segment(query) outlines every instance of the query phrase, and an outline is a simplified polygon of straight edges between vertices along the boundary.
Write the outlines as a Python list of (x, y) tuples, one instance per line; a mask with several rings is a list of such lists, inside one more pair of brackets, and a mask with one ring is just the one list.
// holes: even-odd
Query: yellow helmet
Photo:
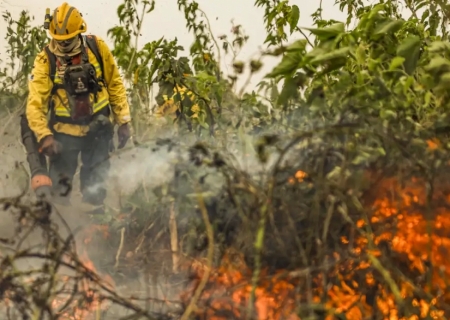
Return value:
[(61, 6), (55, 9), (51, 22), (49, 26), (49, 32), (52, 38), (60, 41), (67, 40), (73, 38), (79, 34), (87, 31), (87, 25), (83, 18), (81, 14), (76, 8), (71, 6), (65, 1)]

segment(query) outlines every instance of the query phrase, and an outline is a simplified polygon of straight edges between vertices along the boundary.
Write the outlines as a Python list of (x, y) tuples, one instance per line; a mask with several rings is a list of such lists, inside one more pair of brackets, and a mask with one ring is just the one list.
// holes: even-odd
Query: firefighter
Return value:
[(79, 11), (65, 2), (55, 9), (52, 16), (48, 8), (44, 25), (51, 37), (49, 44), (36, 56), (29, 81), (29, 93), (25, 114), (30, 128), (35, 136), (41, 153), (48, 157), (49, 164), (48, 175), (51, 181), (52, 201), (65, 205), (70, 205), (71, 184), (78, 165), (78, 158), (81, 154), (80, 189), (82, 196), (82, 204), (88, 205), (86, 210), (92, 213), (103, 213), (105, 208), (104, 201), (107, 193), (105, 182), (110, 167), (109, 156), (115, 125), (118, 125), (118, 148), (122, 149), (130, 138), (130, 110), (124, 85), (114, 58), (106, 43), (99, 36), (83, 35), (87, 30), (87, 25)]
[(158, 80), (159, 91), (156, 97), (157, 107), (155, 114), (156, 117), (168, 117), (175, 121), (183, 115), (191, 118), (195, 118), (200, 109), (196, 101), (195, 95), (180, 83), (174, 83), (177, 78), (186, 81), (186, 78), (193, 72), (189, 66), (188, 59), (183, 57), (176, 60), (172, 59), (160, 68), (157, 80)]

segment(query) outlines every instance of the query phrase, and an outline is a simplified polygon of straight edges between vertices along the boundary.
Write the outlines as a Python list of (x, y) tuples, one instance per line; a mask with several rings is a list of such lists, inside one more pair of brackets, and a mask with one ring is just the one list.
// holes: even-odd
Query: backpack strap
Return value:
[(47, 44), (44, 49), (46, 53), (49, 60), (49, 76), (53, 84), (53, 87), (51, 91), (51, 95), (55, 94), (56, 90), (57, 90), (64, 87), (61, 84), (57, 84), (55, 85), (54, 81), (56, 73), (57, 66), (56, 57), (50, 50)]
[(46, 53), (49, 60), (49, 75), (52, 82), (53, 84), (56, 72), (56, 57), (50, 50), (48, 44), (44, 49)]
[(89, 49), (90, 49), (96, 58), (100, 66), (102, 75), (101, 80), (104, 81), (104, 68), (103, 61), (98, 49), (97, 39), (95, 35), (85, 35), (87, 36), (83, 36)]
[(56, 73), (57, 68), (57, 64), (56, 57), (50, 50), (48, 44), (44, 49), (47, 55), (49, 63), (49, 76), (53, 84), (48, 102), (48, 107), (50, 115), (50, 120), (49, 122), (51, 130), (53, 131), (53, 127), (52, 125), (55, 121), (54, 104), (53, 106), (52, 100), (52, 96), (56, 94), (57, 94), (57, 90), (65, 87), (61, 84), (55, 84), (54, 81)]

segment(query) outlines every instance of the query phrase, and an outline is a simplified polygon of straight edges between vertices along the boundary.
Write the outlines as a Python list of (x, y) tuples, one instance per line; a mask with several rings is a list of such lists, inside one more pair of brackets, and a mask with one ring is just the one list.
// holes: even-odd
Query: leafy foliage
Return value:
[(48, 40), (45, 29), (37, 27), (32, 27), (31, 23), (34, 19), (29, 16), (28, 12), (22, 11), (19, 18), (15, 20), (8, 11), (2, 14), (4, 20), (8, 25), (4, 39), (7, 43), (6, 50), (8, 57), (7, 61), (0, 61), (4, 66), (0, 72), (0, 80), (2, 83), (0, 90), (0, 105), (4, 108), (12, 110), (19, 104), (23, 102), (27, 94), (27, 87), (28, 77), (34, 64), (34, 58)]

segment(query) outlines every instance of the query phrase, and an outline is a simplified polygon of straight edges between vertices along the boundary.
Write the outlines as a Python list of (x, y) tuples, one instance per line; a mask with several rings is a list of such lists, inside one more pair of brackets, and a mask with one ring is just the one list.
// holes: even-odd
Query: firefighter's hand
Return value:
[(128, 123), (119, 126), (117, 133), (118, 135), (118, 149), (122, 149), (126, 144), (130, 137), (130, 128)]
[(61, 150), (61, 146), (59, 142), (54, 139), (53, 135), (49, 135), (42, 140), (41, 145), (39, 151), (45, 155), (50, 157), (51, 156), (58, 154)]

